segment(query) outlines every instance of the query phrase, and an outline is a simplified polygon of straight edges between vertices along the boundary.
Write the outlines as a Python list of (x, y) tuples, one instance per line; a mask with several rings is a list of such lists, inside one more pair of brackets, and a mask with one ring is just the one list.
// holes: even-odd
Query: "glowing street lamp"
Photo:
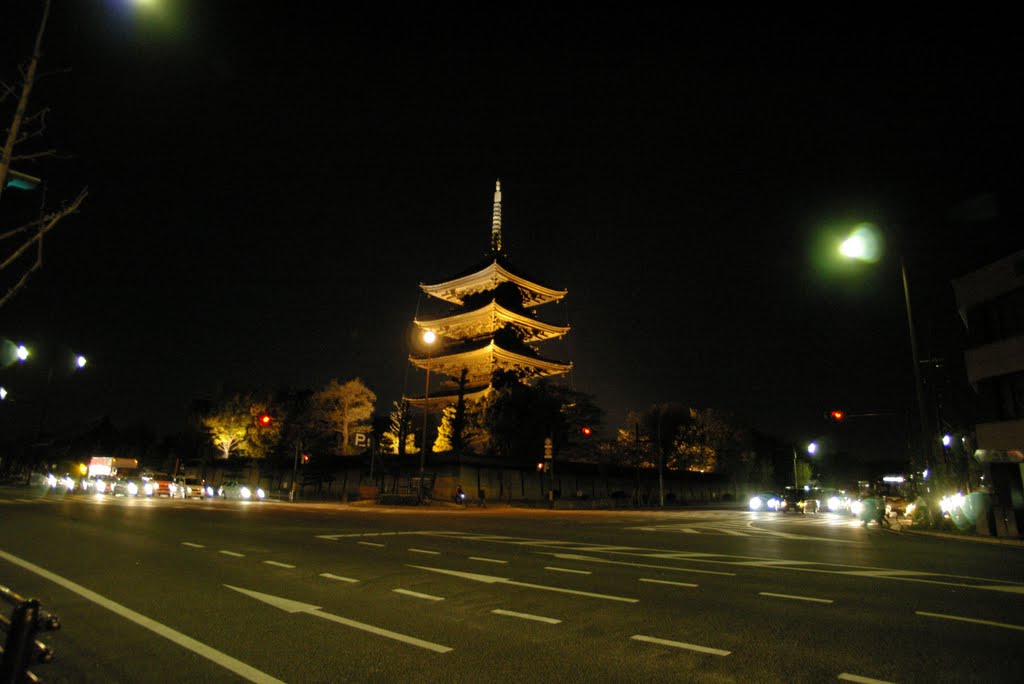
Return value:
[(87, 365), (88, 361), (86, 357), (82, 355), (77, 355), (75, 362), (76, 366), (80, 369), (84, 368)]
[[(928, 422), (926, 414), (923, 388), (915, 329), (913, 321), (907, 273), (903, 256), (898, 254), (898, 259), (902, 284), (914, 375), (917, 407), (919, 415), (921, 446), (924, 450), (925, 466), (929, 461), (930, 442), (927, 426)], [(882, 254), (882, 240), (878, 228), (871, 223), (863, 223), (858, 225), (840, 245), (838, 251), (844, 257), (872, 263), (878, 262)]]
[(424, 492), (425, 456), (427, 445), (427, 434), (429, 402), (430, 364), (432, 347), (438, 338), (432, 330), (426, 330), (422, 336), (422, 340), (426, 345), (427, 353), (425, 370), (426, 370), (425, 390), (423, 414), (423, 434), (420, 454), (419, 473), (419, 486), (418, 499), (422, 503)]
[[(799, 484), (797, 462), (797, 450), (794, 446), (792, 450), (793, 456), (794, 488), (795, 490), (799, 489)], [(818, 446), (816, 442), (811, 442), (806, 445), (806, 452), (810, 455), (815, 455), (818, 449)]]
[(19, 362), (23, 362), (27, 360), (31, 354), (28, 348), (23, 344), (19, 344), (16, 350), (16, 354)]

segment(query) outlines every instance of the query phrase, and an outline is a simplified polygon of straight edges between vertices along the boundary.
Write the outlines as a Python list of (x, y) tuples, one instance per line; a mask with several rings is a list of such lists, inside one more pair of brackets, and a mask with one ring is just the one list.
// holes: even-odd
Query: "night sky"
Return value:
[[(47, 238), (44, 267), (0, 313), (0, 337), (89, 355), (85, 374), (53, 377), (47, 428), (87, 424), (106, 415), (119, 425), (143, 421), (162, 433), (182, 430), (191, 401), (230, 386), (320, 388), (330, 379), (362, 378), (376, 394), (382, 415), (403, 392), (420, 393), (422, 377), (406, 364), (421, 282), (439, 282), (481, 260), (488, 249), (494, 180), (502, 179), (504, 244), (511, 260), (546, 286), (569, 289), (564, 301), (538, 310), (546, 321), (573, 326), (567, 339), (544, 346), (545, 355), (575, 362), (572, 382), (608, 412), (608, 432), (622, 424), (626, 410), (668, 400), (731, 411), (741, 423), (792, 441), (820, 438), (862, 460), (901, 459), (914, 392), (896, 249), (906, 257), (923, 358), (944, 357), (952, 384), (961, 387), (963, 343), (949, 281), (1023, 246), (1017, 187), (1009, 179), (1020, 149), (1013, 23), (1005, 16), (868, 14), (810, 13), (623, 13), (575, 8), (380, 6), (373, 10), (334, 3), (158, 2), (145, 11), (113, 2), (55, 2), (34, 106), (51, 108), (43, 143), (67, 158), (14, 166), (45, 178), (51, 204), (88, 185), (86, 205)], [(0, 370), (18, 401), (0, 406), (5, 439), (37, 426), (45, 378), (41, 364)], [(0, 7), (0, 75), (9, 84), (30, 50), (39, 2), (7, 0)], [(828, 265), (826, 237), (861, 220), (881, 225), (892, 249), (876, 265)], [(0, 204), (0, 227), (42, 200), (41, 194), (5, 192)], [(892, 414), (830, 426), (822, 414), (837, 406), (851, 413)]]

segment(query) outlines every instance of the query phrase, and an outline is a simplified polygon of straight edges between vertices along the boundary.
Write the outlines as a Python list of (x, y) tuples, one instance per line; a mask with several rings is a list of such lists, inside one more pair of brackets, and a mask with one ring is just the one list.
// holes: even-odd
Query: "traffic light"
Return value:
[(271, 424), (273, 419), (269, 414), (264, 412), (259, 415), (257, 419), (257, 422), (260, 427), (267, 427)]
[(307, 453), (302, 453), (301, 456), (301, 460), (302, 464), (308, 464), (310, 461), (310, 455)]
[(584, 426), (581, 428), (581, 432), (583, 436), (587, 437), (591, 436), (593, 431), (591, 430), (593, 429), (588, 426)]
[(844, 411), (840, 410), (833, 410), (828, 413), (828, 418), (836, 422), (842, 422), (846, 416)]
[(537, 471), (539, 472), (543, 472), (544, 470), (544, 465), (546, 465), (542, 462), (538, 462), (537, 465)]

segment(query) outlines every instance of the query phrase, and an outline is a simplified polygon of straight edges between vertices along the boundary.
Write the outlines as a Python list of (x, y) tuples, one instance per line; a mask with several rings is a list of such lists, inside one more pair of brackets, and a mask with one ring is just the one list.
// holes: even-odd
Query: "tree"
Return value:
[(696, 472), (713, 472), (718, 469), (720, 456), (724, 450), (739, 448), (740, 433), (731, 423), (726, 415), (714, 409), (698, 409), (690, 408), (690, 421), (680, 426), (674, 445), (674, 462), (669, 466)]
[(233, 453), (237, 453), (244, 446), (249, 429), (253, 422), (251, 410), (252, 403), (249, 397), (235, 394), (219, 402), (210, 413), (202, 418), (202, 422), (211, 437), (212, 442), (218, 453), (217, 458), (228, 459)]
[(360, 379), (356, 378), (340, 385), (336, 380), (332, 379), (325, 388), (314, 394), (313, 399), (314, 415), (323, 427), (337, 436), (341, 443), (341, 454), (351, 454), (350, 435), (360, 428), (368, 429), (370, 420), (373, 414), (376, 395)]
[[(20, 94), (18, 87), (0, 83), (0, 105), (18, 95), (0, 156), (0, 197), (11, 180), (17, 181), (15, 187), (32, 188), (41, 182), (38, 178), (11, 169), (11, 164), (20, 161), (34, 161), (55, 155), (53, 149), (15, 154), (15, 148), (31, 139), (40, 137), (45, 131), (45, 110), (35, 113), (28, 112), (28, 106), (37, 75), (42, 53), (42, 45), (50, 10), (50, 0), (44, 0), (42, 15), (29, 62), (21, 71)], [(63, 203), (58, 209), (48, 211), (44, 208), (39, 217), (10, 230), (0, 230), (0, 243), (4, 246), (0, 256), (0, 273), (4, 276), (3, 287), (7, 288), (0, 298), (0, 307), (7, 303), (27, 282), (30, 276), (42, 267), (43, 238), (67, 216), (76, 212), (88, 193), (84, 188), (73, 201)], [(31, 261), (24, 258), (34, 247), (35, 253)]]
[(403, 456), (414, 449), (414, 436), (413, 415), (410, 404), (407, 400), (393, 402), (393, 409), (389, 417), (388, 430), (384, 432), (383, 437), (386, 443), (382, 445), (388, 452)]

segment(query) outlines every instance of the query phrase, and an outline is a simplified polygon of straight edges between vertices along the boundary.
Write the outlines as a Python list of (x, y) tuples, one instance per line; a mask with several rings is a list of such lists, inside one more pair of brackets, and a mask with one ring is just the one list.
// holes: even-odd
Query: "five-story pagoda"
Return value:
[[(433, 412), (463, 400), (468, 402), (484, 397), (492, 389), (492, 379), (496, 371), (511, 372), (525, 382), (538, 378), (563, 374), (571, 370), (573, 364), (542, 357), (538, 350), (539, 343), (561, 338), (570, 327), (548, 324), (537, 318), (535, 309), (544, 304), (561, 300), (568, 291), (548, 288), (529, 279), (511, 264), (502, 247), (501, 190), (499, 180), (495, 188), (489, 253), (484, 261), (468, 271), (438, 283), (420, 285), (423, 292), (450, 305), (447, 316), (413, 321), (421, 333), (432, 332), (437, 336), (434, 345), (422, 345), (408, 360), (428, 373), (425, 396), (405, 397), (411, 406)], [(442, 379), (437, 390), (429, 389), (430, 373)]]

